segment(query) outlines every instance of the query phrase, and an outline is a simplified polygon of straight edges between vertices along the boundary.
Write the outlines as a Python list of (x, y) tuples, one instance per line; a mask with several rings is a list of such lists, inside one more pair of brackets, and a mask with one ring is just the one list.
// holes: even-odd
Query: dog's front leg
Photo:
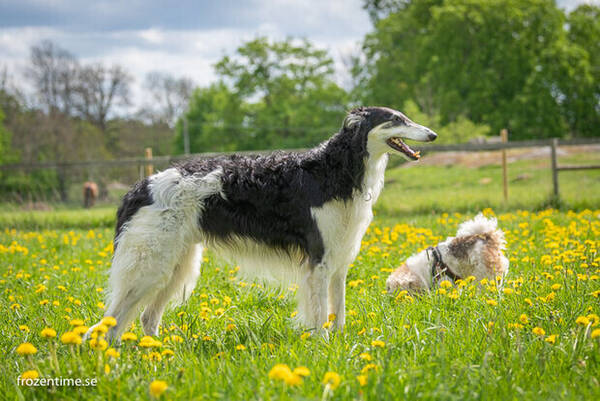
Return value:
[(299, 310), (301, 318), (307, 327), (316, 331), (325, 337), (328, 337), (328, 331), (323, 327), (327, 320), (327, 306), (328, 298), (329, 276), (327, 267), (323, 262), (315, 265), (309, 266), (303, 281), (300, 286), (298, 296)]
[(348, 267), (341, 267), (332, 276), (329, 286), (329, 313), (333, 313), (335, 315), (335, 319), (334, 323), (336, 328), (341, 331), (345, 324), (345, 286), (347, 271)]

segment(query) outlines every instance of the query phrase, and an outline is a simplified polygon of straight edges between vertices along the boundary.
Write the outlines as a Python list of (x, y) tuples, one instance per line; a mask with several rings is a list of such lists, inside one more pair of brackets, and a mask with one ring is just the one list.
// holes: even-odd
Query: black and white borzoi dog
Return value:
[(221, 256), (239, 265), (241, 274), (298, 284), (298, 308), (300, 321), (309, 328), (321, 329), (331, 312), (336, 315), (336, 327), (343, 327), (345, 320), (345, 280), (348, 268), (358, 254), (362, 238), (372, 218), (372, 207), (382, 189), (388, 153), (399, 153), (411, 161), (420, 157), (401, 140), (433, 141), (437, 136), (433, 131), (413, 122), (400, 112), (382, 107), (356, 108), (347, 115), (339, 132), (316, 148), (300, 153), (276, 153), (266, 156), (226, 156), (209, 159), (192, 160), (156, 174), (137, 183), (124, 198), (119, 210), (114, 244), (115, 248), (109, 280), (109, 298), (105, 316), (116, 317), (117, 325), (111, 328), (107, 338), (118, 338), (143, 307), (141, 322), (146, 335), (157, 335), (163, 311), (170, 300), (184, 300), (192, 291), (199, 274), (202, 249), (208, 246)]

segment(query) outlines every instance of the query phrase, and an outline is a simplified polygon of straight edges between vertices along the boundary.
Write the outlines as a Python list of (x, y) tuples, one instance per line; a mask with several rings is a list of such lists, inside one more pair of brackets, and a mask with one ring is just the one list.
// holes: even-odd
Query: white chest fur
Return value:
[(361, 240), (373, 217), (372, 208), (382, 190), (384, 182), (384, 174), (388, 158), (386, 153), (376, 159), (367, 159), (362, 191), (355, 191), (352, 200), (342, 201), (336, 200), (328, 202), (317, 208), (312, 208), (312, 214), (320, 231), (325, 247), (325, 253), (324, 257), (326, 264), (331, 265), (332, 271), (347, 267), (356, 257), (360, 249)]

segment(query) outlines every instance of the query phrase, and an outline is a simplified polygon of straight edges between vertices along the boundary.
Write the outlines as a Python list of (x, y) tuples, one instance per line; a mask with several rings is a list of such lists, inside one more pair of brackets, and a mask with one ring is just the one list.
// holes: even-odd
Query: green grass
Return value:
[[(594, 171), (562, 173), (560, 210), (545, 210), (550, 201), (551, 181), (549, 170), (539, 161), (521, 161), (510, 165), (511, 179), (526, 172), (529, 178), (511, 183), (509, 203), (502, 200), (501, 171), (497, 165), (483, 168), (418, 166), (407, 168), (389, 168), (385, 189), (376, 208), (376, 217), (347, 280), (347, 325), (344, 333), (333, 332), (328, 342), (314, 335), (305, 339), (291, 316), (295, 310), (294, 288), (272, 289), (237, 279), (233, 268), (207, 253), (196, 289), (189, 301), (168, 311), (164, 317), (159, 348), (149, 350), (130, 342), (117, 349), (121, 354), (116, 360), (86, 344), (70, 348), (57, 338), (49, 342), (38, 335), (44, 327), (53, 327), (60, 335), (70, 330), (71, 319), (84, 319), (86, 326), (94, 323), (102, 316), (116, 205), (86, 211), (61, 207), (52, 212), (24, 212), (5, 207), (0, 214), (0, 257), (3, 275), (0, 279), (0, 349), (4, 359), (0, 367), (0, 393), (7, 399), (147, 399), (152, 380), (165, 380), (169, 387), (161, 399), (261, 399), (439, 399), (443, 400), (486, 399), (592, 399), (600, 397), (600, 337), (592, 338), (600, 311), (598, 302), (600, 247), (600, 174)], [(413, 298), (384, 295), (386, 275), (414, 252), (454, 233), (459, 222), (488, 207), (494, 208), (507, 235), (511, 269), (503, 292), (486, 285), (450, 289)], [(17, 376), (34, 368), (45, 378), (97, 378), (99, 384), (93, 388), (54, 387), (36, 388), (17, 386)], [(295, 387), (269, 378), (269, 371), (278, 363), (307, 367), (311, 374)], [(16, 347), (23, 342), (32, 342), (39, 351), (29, 359), (16, 354)], [(338, 373), (342, 380), (334, 390), (321, 383), (327, 371)], [(560, 163), (594, 162), (594, 154)], [(579, 316), (589, 316), (591, 323), (585, 327), (575, 323)], [(139, 338), (143, 337), (138, 321), (132, 330)], [(534, 326), (544, 329), (543, 337), (532, 333)], [(367, 378), (363, 387), (356, 378), (361, 374)], [(167, 349), (175, 355), (156, 357)], [(521, 323), (520, 315), (527, 315), (528, 324)], [(481, 178), (492, 178), (489, 184), (481, 184)], [(385, 342), (383, 348), (373, 345), (378, 340)], [(556, 334), (554, 345), (545, 341)], [(51, 349), (58, 353), (54, 363)], [(447, 296), (458, 292), (457, 300)]]
[[(435, 212), (439, 213), (456, 211), (465, 212), (475, 212), (488, 207), (504, 211), (519, 209), (541, 210), (550, 206), (578, 210), (598, 207), (600, 203), (600, 170), (574, 171), (564, 171), (559, 173), (560, 202), (554, 200), (552, 194), (552, 176), (546, 160), (523, 160), (508, 164), (508, 202), (503, 201), (502, 171), (500, 165), (490, 165), (479, 168), (471, 168), (459, 165), (437, 166), (419, 166), (418, 163), (410, 164), (410, 168), (394, 168), (387, 171), (384, 191), (376, 207), (380, 213), (393, 216)], [(582, 154), (578, 156), (561, 157), (558, 164), (591, 164), (600, 162), (600, 156), (593, 154)]]
[(69, 210), (64, 209), (49, 211), (41, 211), (37, 210), (29, 211), (17, 210), (0, 212), (0, 227), (35, 229), (68, 228), (82, 228), (111, 227), (115, 225), (116, 211), (116, 205), (112, 207), (102, 207), (91, 209), (74, 208)]
[[(439, 292), (411, 299), (404, 296), (395, 299), (383, 293), (388, 272), (417, 250), (455, 232), (457, 224), (468, 215), (398, 217), (396, 226), (386, 227), (377, 221), (365, 238), (364, 246), (348, 277), (346, 331), (332, 333), (328, 342), (315, 335), (303, 339), (291, 316), (295, 309), (293, 289), (270, 289), (236, 279), (233, 268), (208, 255), (203, 265), (202, 274), (190, 301), (167, 312), (159, 339), (164, 344), (153, 352), (173, 351), (175, 355), (158, 360), (156, 355), (132, 342), (122, 345), (118, 359), (113, 359), (85, 344), (72, 349), (56, 339), (49, 342), (38, 335), (44, 327), (53, 327), (60, 335), (70, 329), (69, 320), (81, 317), (88, 326), (101, 317), (106, 281), (105, 272), (110, 263), (112, 229), (23, 231), (9, 229), (0, 234), (3, 273), (0, 283), (1, 332), (0, 345), (4, 360), (1, 366), (0, 392), (6, 399), (147, 399), (149, 383), (158, 378), (167, 381), (169, 388), (162, 397), (166, 399), (297, 399), (459, 399), (594, 399), (600, 395), (600, 338), (591, 338), (600, 309), (597, 296), (600, 235), (599, 211), (575, 213), (545, 211), (538, 213), (516, 212), (499, 215), (500, 224), (507, 232), (511, 270), (503, 293), (488, 285), (448, 289), (448, 293), (460, 292), (455, 300)], [(33, 367), (45, 377), (98, 378), (95, 388), (30, 388), (16, 386), (17, 376)], [(279, 362), (294, 368), (305, 365), (311, 374), (295, 387), (269, 378), (269, 371)], [(321, 382), (328, 370), (341, 375), (340, 386), (331, 391)], [(15, 352), (16, 346), (29, 341), (39, 349), (29, 360)], [(589, 316), (592, 322), (584, 327), (574, 321), (580, 316)], [(517, 329), (521, 314), (527, 314), (528, 323)], [(56, 348), (58, 367), (53, 363), (50, 343)], [(532, 327), (542, 327), (544, 336), (532, 334)], [(364, 373), (367, 383), (362, 387), (356, 377)], [(141, 339), (142, 333), (137, 322), (132, 330)], [(545, 341), (549, 335), (556, 335), (555, 345)], [(375, 339), (386, 343), (382, 348), (372, 344)], [(367, 352), (372, 362), (360, 357)]]

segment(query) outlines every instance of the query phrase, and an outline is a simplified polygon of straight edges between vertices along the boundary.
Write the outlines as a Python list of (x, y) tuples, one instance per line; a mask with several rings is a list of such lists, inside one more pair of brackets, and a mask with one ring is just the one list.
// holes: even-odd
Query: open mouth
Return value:
[(387, 138), (386, 142), (391, 148), (402, 153), (412, 160), (418, 160), (420, 157), (420, 152), (416, 150), (416, 152), (409, 147), (398, 137), (392, 137), (388, 139)]

